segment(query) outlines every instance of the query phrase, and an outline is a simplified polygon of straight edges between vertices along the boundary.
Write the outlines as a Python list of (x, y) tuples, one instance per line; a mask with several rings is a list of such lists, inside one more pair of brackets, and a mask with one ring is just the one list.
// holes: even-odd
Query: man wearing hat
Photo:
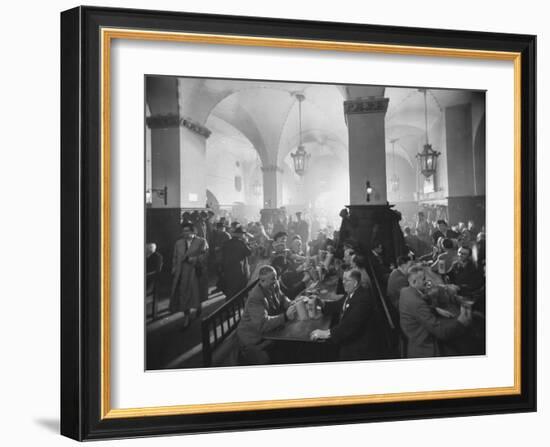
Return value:
[(223, 288), (226, 299), (230, 299), (238, 292), (246, 287), (249, 276), (249, 270), (248, 257), (252, 253), (250, 248), (245, 240), (245, 232), (241, 226), (237, 226), (232, 233), (232, 238), (224, 243), (222, 249)]
[(231, 235), (226, 231), (225, 222), (221, 220), (215, 224), (216, 225), (211, 237), (211, 244), (214, 261), (214, 269), (218, 277), (214, 294), (222, 290), (223, 290), (223, 252), (222, 250), (225, 243), (231, 239)]

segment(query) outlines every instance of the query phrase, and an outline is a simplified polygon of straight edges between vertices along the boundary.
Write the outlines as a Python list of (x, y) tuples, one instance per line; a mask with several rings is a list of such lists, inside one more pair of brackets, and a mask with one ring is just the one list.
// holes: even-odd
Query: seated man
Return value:
[[(292, 259), (294, 253), (290, 250), (286, 249), (287, 232), (280, 232), (274, 236), (273, 248), (274, 252), (271, 259), (271, 264), (277, 272), (280, 279), (280, 287), (285, 295), (292, 300), (301, 292), (305, 289), (311, 278), (307, 272), (301, 271), (297, 271), (295, 260)], [(294, 239), (293, 245), (298, 248), (301, 246), (301, 239)]]
[(451, 282), (459, 287), (460, 294), (465, 295), (470, 295), (479, 289), (484, 285), (484, 278), (471, 259), (471, 250), (467, 247), (460, 247), (458, 250), (458, 258), (452, 265), (448, 275)]
[(315, 256), (319, 254), (319, 250), (320, 251), (326, 250), (327, 241), (327, 237), (324, 231), (319, 231), (317, 235), (317, 238), (309, 242), (308, 241), (309, 248), (309, 252), (311, 256)]
[(247, 364), (269, 364), (270, 358), (267, 349), (270, 343), (263, 339), (263, 334), (283, 325), (289, 320), (295, 319), (296, 309), (287, 297), (283, 295), (279, 287), (276, 270), (272, 267), (267, 265), (260, 268), (259, 273), (259, 282), (250, 292), (240, 321), (237, 330), (237, 335), (241, 353)]
[(451, 239), (444, 238), (441, 243), (443, 250), (444, 250), (431, 265), (432, 270), (442, 275), (446, 274), (451, 269), (452, 265), (458, 258), (457, 251)]
[(296, 235), (292, 239), (290, 247), (290, 252), (288, 257), (290, 261), (290, 265), (289, 268), (297, 272), (303, 264), (307, 259), (304, 254), (302, 249), (303, 243), (302, 245), (302, 240), (300, 236)]
[(147, 243), (146, 246), (146, 293), (148, 294), (154, 291), (155, 282), (158, 276), (162, 269), (163, 265), (163, 258), (161, 254), (156, 251), (157, 247), (156, 243)]
[(412, 266), (412, 262), (408, 256), (399, 256), (397, 259), (397, 268), (392, 271), (388, 280), (387, 291), (387, 295), (395, 310), (399, 310), (399, 300), (401, 289), (408, 286), (409, 284), (407, 276), (409, 268)]
[(451, 229), (449, 229), (446, 221), (442, 219), (437, 221), (437, 229), (433, 232), (431, 236), (433, 241), (433, 245), (436, 245), (438, 240), (440, 237), (452, 239), (458, 239), (459, 234)]
[(390, 273), (390, 269), (384, 257), (384, 248), (381, 242), (378, 241), (373, 244), (373, 248), (371, 251), (372, 267), (373, 265), (374, 273), (384, 290), (387, 286), (387, 282)]
[(428, 302), (428, 298), (425, 293), (425, 275), (424, 268), (420, 266), (415, 266), (409, 269), (408, 276), (409, 287), (405, 287), (401, 291), (399, 301), (400, 320), (401, 328), (408, 340), (407, 349), (408, 358), (435, 357), (440, 355), (438, 340), (446, 341), (464, 333), (472, 318), (471, 310), (461, 306), (460, 315), (456, 318), (446, 318), (438, 315)]
[(343, 282), (346, 293), (342, 299), (335, 301), (320, 302), (324, 314), (334, 314), (338, 316), (338, 322), (330, 330), (313, 330), (310, 336), (312, 340), (325, 339), (337, 346), (339, 354), (339, 360), (345, 361), (350, 360), (359, 360), (374, 359), (382, 357), (379, 343), (380, 337), (380, 327), (375, 306), (374, 296), (360, 285), (361, 279), (361, 272), (352, 269), (344, 272)]
[(277, 271), (278, 275), (280, 275), (288, 270), (290, 266), (289, 253), (291, 252), (286, 248), (286, 244), (288, 237), (287, 232), (282, 231), (275, 234), (273, 238), (273, 244), (272, 242), (273, 252), (271, 255), (270, 263)]

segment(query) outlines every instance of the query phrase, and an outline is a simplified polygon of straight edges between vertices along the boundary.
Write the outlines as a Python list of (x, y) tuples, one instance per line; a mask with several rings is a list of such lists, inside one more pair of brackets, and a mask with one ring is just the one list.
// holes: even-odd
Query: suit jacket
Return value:
[(476, 268), (472, 261), (468, 260), (464, 265), (457, 261), (453, 263), (449, 272), (449, 277), (451, 282), (459, 286), (461, 294), (465, 294), (468, 295), (481, 288), (484, 284), (484, 279), (480, 272)]
[(336, 344), (339, 349), (339, 360), (361, 360), (381, 358), (380, 339), (380, 322), (376, 310), (374, 297), (370, 291), (360, 286), (348, 298), (348, 294), (338, 301), (326, 302), (323, 309), (324, 313), (338, 315), (337, 323), (331, 329), (330, 342)]
[(258, 283), (250, 292), (240, 321), (237, 330), (237, 335), (240, 343), (245, 346), (252, 345), (256, 345), (262, 342), (263, 338), (263, 334), (277, 327), (284, 325), (286, 321), (285, 314), (286, 310), (290, 304), (290, 300), (281, 293), (280, 289), (273, 291), (266, 290)]
[(391, 273), (388, 279), (387, 291), (387, 295), (395, 309), (399, 309), (399, 300), (401, 289), (409, 286), (408, 280), (406, 275), (396, 268)]
[(408, 338), (408, 358), (431, 357), (440, 355), (438, 340), (447, 340), (461, 334), (465, 331), (465, 327), (455, 319), (449, 319), (438, 316), (427, 302), (427, 297), (413, 287), (406, 287), (401, 290), (399, 301), (400, 321), (402, 331)]

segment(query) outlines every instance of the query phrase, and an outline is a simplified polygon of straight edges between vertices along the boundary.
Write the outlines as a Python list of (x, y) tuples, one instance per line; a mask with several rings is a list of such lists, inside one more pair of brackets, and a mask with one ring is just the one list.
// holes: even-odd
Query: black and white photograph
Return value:
[(145, 272), (145, 370), (160, 370), (331, 362), (372, 361), (486, 355), (485, 247), (486, 243), (486, 91), (412, 86), (313, 83), (246, 79), (203, 78), (149, 74), (145, 76), (144, 134)]

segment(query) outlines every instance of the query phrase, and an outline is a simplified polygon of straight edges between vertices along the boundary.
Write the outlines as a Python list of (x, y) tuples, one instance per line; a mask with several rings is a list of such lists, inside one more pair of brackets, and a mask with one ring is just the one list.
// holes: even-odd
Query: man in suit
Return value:
[(155, 283), (157, 280), (158, 276), (162, 270), (163, 264), (163, 258), (161, 254), (157, 252), (157, 247), (156, 243), (150, 242), (146, 244), (146, 287), (147, 295), (153, 291)]
[(411, 259), (407, 256), (399, 256), (397, 259), (397, 267), (391, 273), (388, 280), (387, 291), (387, 295), (395, 310), (399, 310), (399, 300), (401, 289), (409, 286), (407, 273), (412, 264)]
[(458, 239), (459, 234), (452, 230), (448, 228), (447, 222), (441, 219), (437, 221), (438, 229), (433, 232), (432, 235), (433, 245), (436, 246), (438, 241), (440, 237), (451, 239)]
[(470, 295), (482, 287), (483, 287), (485, 282), (481, 272), (475, 266), (471, 257), (471, 250), (467, 247), (459, 247), (457, 254), (459, 258), (452, 264), (448, 274), (450, 282), (459, 286), (461, 295)]
[(231, 298), (240, 291), (245, 288), (248, 282), (249, 274), (249, 265), (248, 258), (252, 252), (245, 239), (245, 232), (241, 226), (237, 226), (232, 233), (232, 238), (223, 244), (222, 249), (223, 290), (227, 300)]
[(242, 317), (237, 328), (237, 334), (241, 355), (247, 364), (267, 364), (271, 361), (268, 351), (269, 341), (263, 339), (263, 334), (283, 325), (289, 320), (295, 319), (296, 309), (287, 297), (282, 294), (278, 283), (276, 270), (267, 264), (259, 269), (259, 281), (249, 294)]
[(460, 315), (456, 318), (449, 318), (438, 315), (428, 301), (428, 297), (425, 293), (425, 275), (424, 268), (420, 266), (415, 266), (409, 269), (408, 278), (409, 286), (402, 289), (400, 294), (399, 305), (401, 329), (408, 339), (407, 354), (408, 358), (435, 357), (440, 356), (440, 351), (438, 341), (446, 341), (464, 334), (467, 326), (471, 323), (471, 310), (461, 306)]
[(209, 244), (214, 257), (214, 268), (218, 278), (217, 280), (215, 293), (219, 292), (223, 290), (223, 251), (222, 253), (223, 246), (227, 241), (231, 239), (231, 235), (226, 231), (224, 222), (220, 221), (214, 226), (216, 227), (211, 236), (211, 244)]
[(208, 245), (205, 239), (195, 235), (195, 226), (190, 222), (184, 222), (181, 224), (182, 232), (181, 237), (176, 242), (174, 248), (172, 264), (172, 272), (173, 278), (171, 294), (170, 308), (172, 312), (176, 312), (180, 311), (184, 313), (184, 328), (188, 326), (191, 315), (195, 315), (200, 311), (201, 301), (200, 276), (205, 273), (203, 270), (203, 266), (208, 254)]
[(361, 280), (361, 273), (357, 270), (353, 269), (344, 272), (343, 283), (346, 294), (341, 300), (329, 302), (321, 302), (322, 309), (324, 314), (337, 314), (337, 323), (329, 330), (314, 330), (310, 336), (312, 340), (324, 339), (338, 347), (339, 360), (343, 361), (352, 360), (364, 360), (381, 358), (381, 351), (379, 342), (380, 336), (380, 327), (373, 295), (367, 290), (360, 286)]

